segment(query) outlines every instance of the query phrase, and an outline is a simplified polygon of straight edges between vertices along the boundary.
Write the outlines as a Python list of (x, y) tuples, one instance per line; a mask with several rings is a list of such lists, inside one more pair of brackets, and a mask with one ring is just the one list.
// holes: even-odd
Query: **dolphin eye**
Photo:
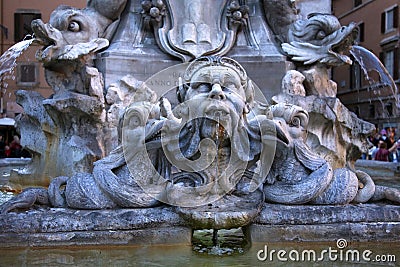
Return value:
[(301, 121), (299, 117), (295, 117), (291, 120), (290, 125), (292, 127), (297, 127), (301, 126)]
[(130, 118), (129, 122), (129, 126), (132, 126), (132, 128), (137, 128), (135, 127), (141, 126), (141, 119), (137, 116), (132, 116), (134, 117)]
[(79, 23), (75, 21), (71, 21), (68, 26), (68, 30), (73, 32), (77, 32), (80, 31), (80, 27)]
[(317, 32), (316, 37), (318, 39), (322, 39), (326, 37), (326, 33), (323, 31), (321, 30)]

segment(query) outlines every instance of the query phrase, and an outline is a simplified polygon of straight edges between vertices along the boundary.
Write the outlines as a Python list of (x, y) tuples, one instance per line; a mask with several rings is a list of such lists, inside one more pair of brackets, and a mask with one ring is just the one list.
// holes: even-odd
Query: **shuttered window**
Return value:
[(374, 104), (370, 104), (369, 107), (369, 115), (368, 113), (369, 118), (375, 118), (376, 115), (375, 106)]
[(33, 87), (39, 84), (39, 76), (38, 78), (39, 72), (37, 63), (33, 62), (19, 62), (17, 66), (17, 84), (18, 86), (27, 87)]
[(380, 53), (379, 58), (384, 65), (387, 70), (394, 80), (400, 79), (399, 78), (399, 48), (395, 47), (391, 47), (393, 48), (385, 48), (383, 49), (385, 50)]
[(393, 77), (394, 73), (394, 50), (390, 50), (385, 52), (384, 60), (384, 64), (390, 75)]
[(381, 33), (385, 33), (392, 30), (396, 28), (398, 28), (398, 6), (396, 6), (392, 8), (388, 10), (387, 10), (381, 14)]
[(32, 20), (39, 19), (41, 18), (41, 15), (39, 11), (31, 10), (17, 10), (14, 14), (14, 41), (17, 42), (22, 41), (27, 35), (31, 35), (33, 32), (31, 28), (31, 24)]
[(350, 66), (350, 89), (355, 90), (359, 90), (361, 87), (361, 81), (362, 77), (361, 66), (357, 63), (356, 62)]
[(356, 7), (362, 4), (362, 0), (354, 0), (354, 7)]
[(365, 25), (362, 21), (362, 23), (359, 23), (358, 26), (359, 32), (358, 36), (358, 40), (356, 41), (360, 42), (364, 42), (365, 41), (364, 36), (365, 38)]

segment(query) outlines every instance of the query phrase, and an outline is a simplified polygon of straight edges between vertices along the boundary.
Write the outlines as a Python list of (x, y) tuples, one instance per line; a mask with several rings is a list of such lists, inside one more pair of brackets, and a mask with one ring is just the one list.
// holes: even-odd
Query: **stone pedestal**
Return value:
[[(162, 51), (158, 45), (156, 38), (152, 30), (145, 27), (141, 13), (142, 9), (140, 1), (129, 1), (126, 9), (122, 15), (122, 19), (109, 47), (104, 52), (97, 54), (96, 67), (103, 73), (105, 80), (105, 88), (117, 81), (122, 77), (129, 74), (139, 80), (144, 81), (158, 72), (167, 68), (183, 62), (179, 59)], [(281, 84), (281, 80), (288, 68), (288, 64), (285, 60), (285, 57), (279, 52), (272, 33), (265, 20), (262, 6), (260, 1), (250, 0), (247, 3), (251, 11), (249, 15), (249, 25), (237, 33), (236, 41), (232, 49), (225, 54), (230, 57), (238, 61), (246, 70), (248, 75), (261, 90), (265, 97), (269, 99), (274, 95), (280, 93)], [(157, 82), (164, 85), (168, 90), (168, 85), (176, 85), (180, 73), (171, 73), (171, 76)]]
[(294, 206), (274, 204), (265, 204), (257, 220), (247, 229), (252, 242), (267, 242), (312, 241), (335, 241), (341, 238), (351, 241), (398, 241), (398, 237), (400, 233), (400, 207), (386, 204), (362, 204), (339, 206), (322, 206), (304, 205)]
[[(170, 244), (191, 245), (192, 229), (170, 206), (146, 209), (86, 210), (58, 209), (39, 209), (22, 212), (11, 212), (0, 217), (0, 247), (27, 247), (82, 245), (143, 245)], [(351, 241), (397, 241), (400, 234), (400, 207), (387, 204), (363, 204), (339, 206), (320, 206), (304, 205), (300, 206), (271, 204), (264, 204), (262, 211), (255, 221), (246, 228), (247, 235), (253, 243), (280, 242), (300, 241), (304, 242), (327, 241), (335, 241), (341, 238)]]
[(42, 209), (16, 213), (12, 212), (0, 217), (0, 247), (46, 247), (76, 245), (80, 246), (87, 245), (145, 245), (168, 244), (180, 244), (187, 245), (191, 243), (192, 232), (190, 228), (184, 226), (184, 221), (175, 213), (169, 208), (133, 209), (103, 210), (99, 211), (54, 208), (50, 209)]

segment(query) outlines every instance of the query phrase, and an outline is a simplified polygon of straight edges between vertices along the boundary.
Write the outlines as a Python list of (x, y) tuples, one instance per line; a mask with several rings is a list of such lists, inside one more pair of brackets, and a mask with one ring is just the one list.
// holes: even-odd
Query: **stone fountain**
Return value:
[(348, 55), (358, 34), (355, 24), (342, 26), (335, 17), (302, 1), (252, 0), (183, 1), (90, 0), (84, 10), (62, 5), (54, 10), (48, 23), (38, 20), (32, 22), (36, 43), (42, 46), (36, 56), (45, 69), (47, 81), (55, 91), (48, 100), (32, 91), (16, 91), (17, 99), (26, 112), (17, 119), (23, 145), (33, 154), (32, 162), (23, 172), (27, 177), (44, 176), (51, 178), (50, 186), (29, 188), (1, 206), (0, 231), (3, 246), (57, 246), (61, 245), (191, 243), (192, 231), (198, 229), (224, 229), (241, 228), (251, 242), (280, 241), (324, 241), (345, 238), (358, 241), (377, 240), (394, 241), (400, 232), (400, 190), (376, 185), (368, 174), (355, 168), (354, 163), (367, 147), (366, 137), (374, 130), (374, 126), (358, 118), (336, 99), (336, 83), (328, 78), (331, 66), (353, 63)]

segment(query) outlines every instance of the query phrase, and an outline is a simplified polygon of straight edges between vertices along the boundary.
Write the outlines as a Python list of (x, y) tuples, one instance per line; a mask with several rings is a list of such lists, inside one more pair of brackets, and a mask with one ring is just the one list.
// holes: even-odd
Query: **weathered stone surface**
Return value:
[(177, 211), (190, 227), (194, 229), (228, 229), (241, 227), (250, 224), (258, 214), (262, 206), (262, 200), (263, 196), (262, 192), (257, 190), (251, 194), (243, 196), (238, 196), (228, 195), (210, 204), (198, 207), (186, 208), (177, 208)]
[[(67, 93), (56, 98), (44, 99), (40, 94), (33, 92), (21, 90), (17, 92), (17, 101), (22, 106), (26, 112), (17, 119), (17, 125), (20, 130), (21, 136), (21, 142), (32, 155), (32, 162), (28, 168), (31, 175), (45, 180), (49, 177), (55, 177), (59, 175), (71, 175), (78, 171), (91, 171), (92, 165), (95, 160), (104, 156), (106, 151), (103, 144), (104, 134), (102, 125), (105, 121), (104, 100), (103, 94), (102, 99), (97, 96), (91, 96), (75, 93)], [(96, 80), (93, 76), (91, 80)]]
[(0, 233), (0, 238), (2, 241), (0, 247), (6, 248), (11, 247), (38, 247), (61, 246), (68, 246), (72, 245), (77, 246), (100, 245), (143, 245), (172, 244), (189, 245), (191, 242), (192, 229), (185, 227), (181, 227), (169, 226), (167, 227), (163, 227), (129, 230), (86, 231), (63, 232), (47, 233), (42, 233), (20, 234), (16, 233), (8, 234), (4, 234)]
[(367, 242), (368, 241), (398, 241), (398, 237), (400, 234), (400, 222), (388, 222), (382, 223), (378, 222), (368, 223), (363, 223), (359, 222), (357, 223), (318, 224), (310, 225), (298, 224), (300, 225), (266, 225), (252, 224), (248, 230), (252, 242), (273, 242), (308, 241), (312, 242), (323, 241), (335, 241), (341, 238), (353, 241)]
[(170, 208), (158, 207), (159, 208), (139, 209), (126, 209), (104, 210), (78, 210), (59, 208), (32, 210), (24, 212), (11, 212), (0, 217), (1, 233), (17, 233), (21, 234), (42, 233), (54, 233), (62, 231), (66, 232), (83, 231), (130, 230), (166, 226), (180, 226), (184, 225), (184, 221), (175, 213)]
[(337, 205), (328, 205), (324, 206), (318, 205), (290, 205), (270, 204), (266, 203), (263, 208), (259, 216), (254, 223), (261, 224), (286, 225), (290, 224), (295, 225), (323, 224), (344, 223), (371, 222), (371, 223), (386, 222), (400, 222), (400, 207), (386, 204), (359, 204)]
[(301, 205), (295, 206), (271, 204), (265, 204), (258, 218), (247, 229), (252, 242), (310, 241), (335, 241), (340, 238), (355, 241), (370, 241), (374, 240), (387, 241), (398, 241), (398, 237), (400, 233), (400, 207), (386, 204), (352, 204), (336, 206), (327, 206)]
[(356, 168), (363, 171), (367, 173), (372, 177), (388, 178), (386, 179), (388, 180), (399, 181), (400, 179), (400, 167), (399, 163), (393, 162), (386, 162), (370, 160), (357, 160), (355, 164)]
[(369, 134), (374, 130), (374, 125), (358, 118), (354, 113), (349, 111), (337, 98), (331, 98), (319, 97), (315, 95), (310, 95), (305, 97), (298, 95), (280, 94), (272, 98), (275, 103), (290, 103), (301, 107), (308, 112), (310, 117), (307, 129), (307, 143), (311, 149), (329, 162), (334, 169), (344, 167), (348, 164), (353, 164), (361, 155), (361, 150), (366, 150), (368, 146), (366, 139)]
[[(5, 167), (10, 167), (11, 169), (14, 168), (26, 166), (31, 160), (30, 158), (1, 158), (0, 161), (0, 167), (4, 168)], [(3, 169), (2, 168), (3, 172), (7, 172), (9, 170), (7, 169)]]
[[(159, 207), (147, 209), (123, 209), (94, 211), (86, 210), (58, 209), (40, 209), (23, 212), (11, 212), (0, 217), (0, 247), (41, 246), (90, 245), (158, 244), (190, 244), (192, 228), (185, 226), (187, 222), (170, 207)], [(289, 205), (270, 204), (266, 203), (258, 217), (245, 229), (253, 242), (306, 241), (335, 241), (339, 238), (355, 241), (397, 241), (400, 234), (400, 207), (386, 204), (364, 204), (337, 206)]]
[(41, 246), (89, 245), (96, 245), (151, 244), (190, 244), (191, 240), (191, 229), (185, 226), (183, 220), (169, 208), (162, 207), (147, 209), (124, 209), (93, 211), (87, 210), (57, 209), (44, 209), (32, 210), (24, 212), (13, 213), (8, 213), (0, 218), (0, 223), (1, 227), (0, 234), (0, 247)]

